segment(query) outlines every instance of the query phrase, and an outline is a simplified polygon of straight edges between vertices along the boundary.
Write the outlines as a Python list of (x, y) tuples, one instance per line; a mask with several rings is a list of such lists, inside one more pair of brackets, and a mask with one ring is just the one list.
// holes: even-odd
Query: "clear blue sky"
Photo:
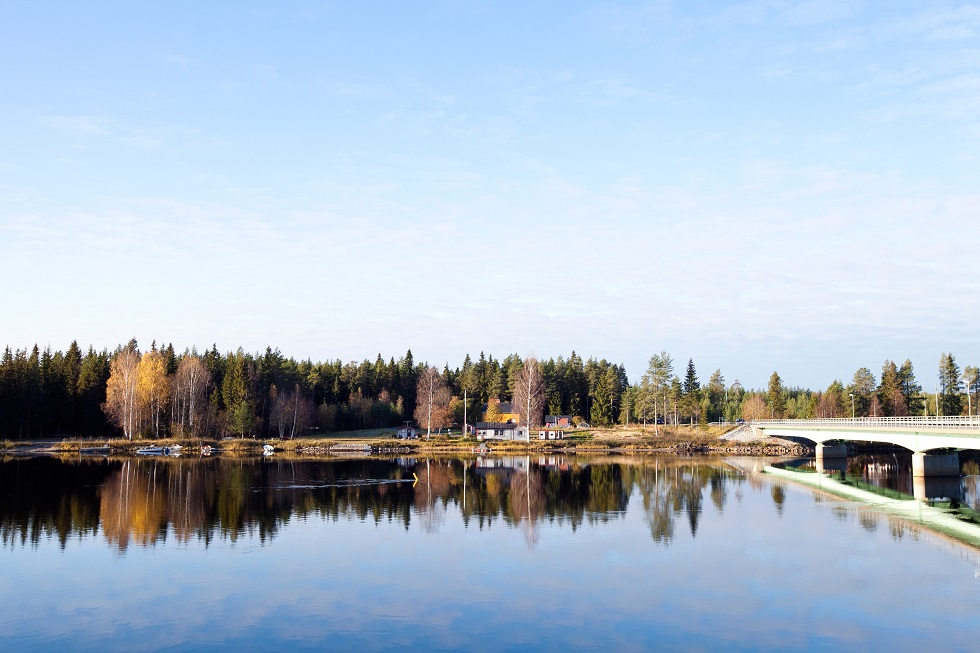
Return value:
[(760, 387), (776, 369), (787, 384), (821, 387), (866, 365), (878, 374), (883, 359), (912, 359), (923, 386), (932, 388), (940, 352), (952, 351), (961, 365), (979, 363), (980, 89), (980, 4), (967, 2), (861, 1), (635, 2), (61, 2), (0, 0), (0, 272), (4, 281), (0, 345), (67, 347), (71, 340), (110, 348), (131, 338), (256, 351), (271, 345), (296, 358), (359, 360), (413, 351), (417, 360), (459, 365), (466, 353), (598, 356), (622, 363), (637, 381), (650, 355), (666, 348), (682, 366), (692, 356), (703, 379), (719, 367), (727, 380)]

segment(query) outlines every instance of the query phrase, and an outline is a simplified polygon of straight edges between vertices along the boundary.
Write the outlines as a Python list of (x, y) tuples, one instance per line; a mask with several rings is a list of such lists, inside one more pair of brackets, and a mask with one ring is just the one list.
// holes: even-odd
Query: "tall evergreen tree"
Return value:
[(700, 408), (700, 385), (693, 360), (689, 358), (683, 383), (683, 409), (686, 414), (690, 415), (692, 426), (696, 420)]
[(590, 420), (593, 425), (604, 426), (609, 426), (612, 422), (612, 399), (613, 395), (612, 378), (608, 375), (603, 374), (597, 381), (593, 393), (590, 414)]
[(710, 421), (715, 419), (720, 420), (724, 420), (725, 386), (725, 380), (719, 368), (712, 374), (709, 380), (707, 388), (707, 397), (710, 414), (706, 416)]
[(952, 416), (959, 416), (962, 411), (962, 384), (960, 370), (952, 353), (943, 353), (940, 358), (939, 369), (939, 410), (941, 415)]
[(694, 395), (700, 391), (700, 384), (697, 375), (693, 359), (689, 359), (686, 370), (685, 377), (683, 384), (685, 395)]
[(663, 351), (650, 357), (647, 372), (644, 378), (653, 395), (654, 421), (659, 416), (663, 416), (665, 424), (668, 411), (668, 399), (673, 371), (673, 360), (667, 351)]
[(907, 358), (899, 369), (898, 374), (901, 389), (908, 411), (908, 415), (918, 416), (923, 414), (925, 404), (922, 392), (922, 387), (917, 381), (915, 377), (912, 362)]
[(252, 357), (239, 348), (236, 354), (229, 353), (226, 360), (226, 370), (221, 387), (222, 399), (227, 412), (228, 427), (230, 431), (244, 437), (252, 433), (255, 417), (255, 371)]
[(905, 416), (909, 414), (908, 406), (902, 391), (902, 386), (898, 368), (894, 361), (886, 360), (882, 367), (881, 379), (877, 391), (878, 397), (885, 416)]
[(867, 367), (861, 367), (855, 372), (851, 383), (847, 389), (849, 394), (854, 394), (854, 410), (857, 415), (866, 416), (869, 414), (872, 396), (876, 388), (876, 380), (872, 372)]
[(781, 379), (775, 370), (769, 380), (767, 396), (771, 415), (774, 418), (782, 417), (785, 407), (785, 393)]

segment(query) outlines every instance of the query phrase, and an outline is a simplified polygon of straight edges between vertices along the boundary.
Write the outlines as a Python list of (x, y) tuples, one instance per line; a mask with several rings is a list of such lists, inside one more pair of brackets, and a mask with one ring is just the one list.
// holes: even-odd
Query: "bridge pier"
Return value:
[(922, 501), (927, 501), (933, 499), (947, 498), (952, 499), (961, 499), (962, 497), (960, 477), (954, 476), (941, 476), (933, 477), (913, 476), (913, 495), (915, 499)]
[(827, 474), (837, 472), (846, 472), (847, 466), (847, 462), (846, 458), (826, 458), (819, 457), (815, 459), (817, 472)]
[(847, 458), (847, 448), (846, 444), (834, 445), (828, 445), (821, 443), (817, 443), (815, 450), (816, 456), (818, 460), (823, 459), (836, 459)]
[(958, 453), (944, 454), (928, 454), (921, 452), (913, 453), (912, 460), (913, 478), (918, 477), (947, 476), (960, 476), (960, 466)]

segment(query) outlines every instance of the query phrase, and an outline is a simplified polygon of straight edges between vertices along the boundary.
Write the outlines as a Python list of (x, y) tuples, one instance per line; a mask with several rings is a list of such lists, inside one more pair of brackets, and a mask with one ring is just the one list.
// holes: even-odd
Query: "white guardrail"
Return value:
[(845, 418), (789, 419), (755, 420), (747, 423), (758, 427), (775, 426), (798, 427), (815, 427), (822, 426), (830, 428), (927, 428), (976, 429), (980, 428), (980, 416), (965, 417), (961, 416), (951, 416), (913, 417), (869, 417)]

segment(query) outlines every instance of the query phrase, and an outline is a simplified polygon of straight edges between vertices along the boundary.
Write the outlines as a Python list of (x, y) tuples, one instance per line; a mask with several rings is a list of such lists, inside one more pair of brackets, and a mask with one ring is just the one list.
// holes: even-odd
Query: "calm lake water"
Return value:
[(743, 474), (721, 459), (544, 457), (354, 460), (122, 459), (63, 462), (48, 457), (0, 461), (0, 532), (3, 572), (0, 576), (0, 649), (4, 651), (313, 650), (746, 650), (978, 650), (980, 644), (980, 555), (977, 550), (905, 522), (768, 477)]

